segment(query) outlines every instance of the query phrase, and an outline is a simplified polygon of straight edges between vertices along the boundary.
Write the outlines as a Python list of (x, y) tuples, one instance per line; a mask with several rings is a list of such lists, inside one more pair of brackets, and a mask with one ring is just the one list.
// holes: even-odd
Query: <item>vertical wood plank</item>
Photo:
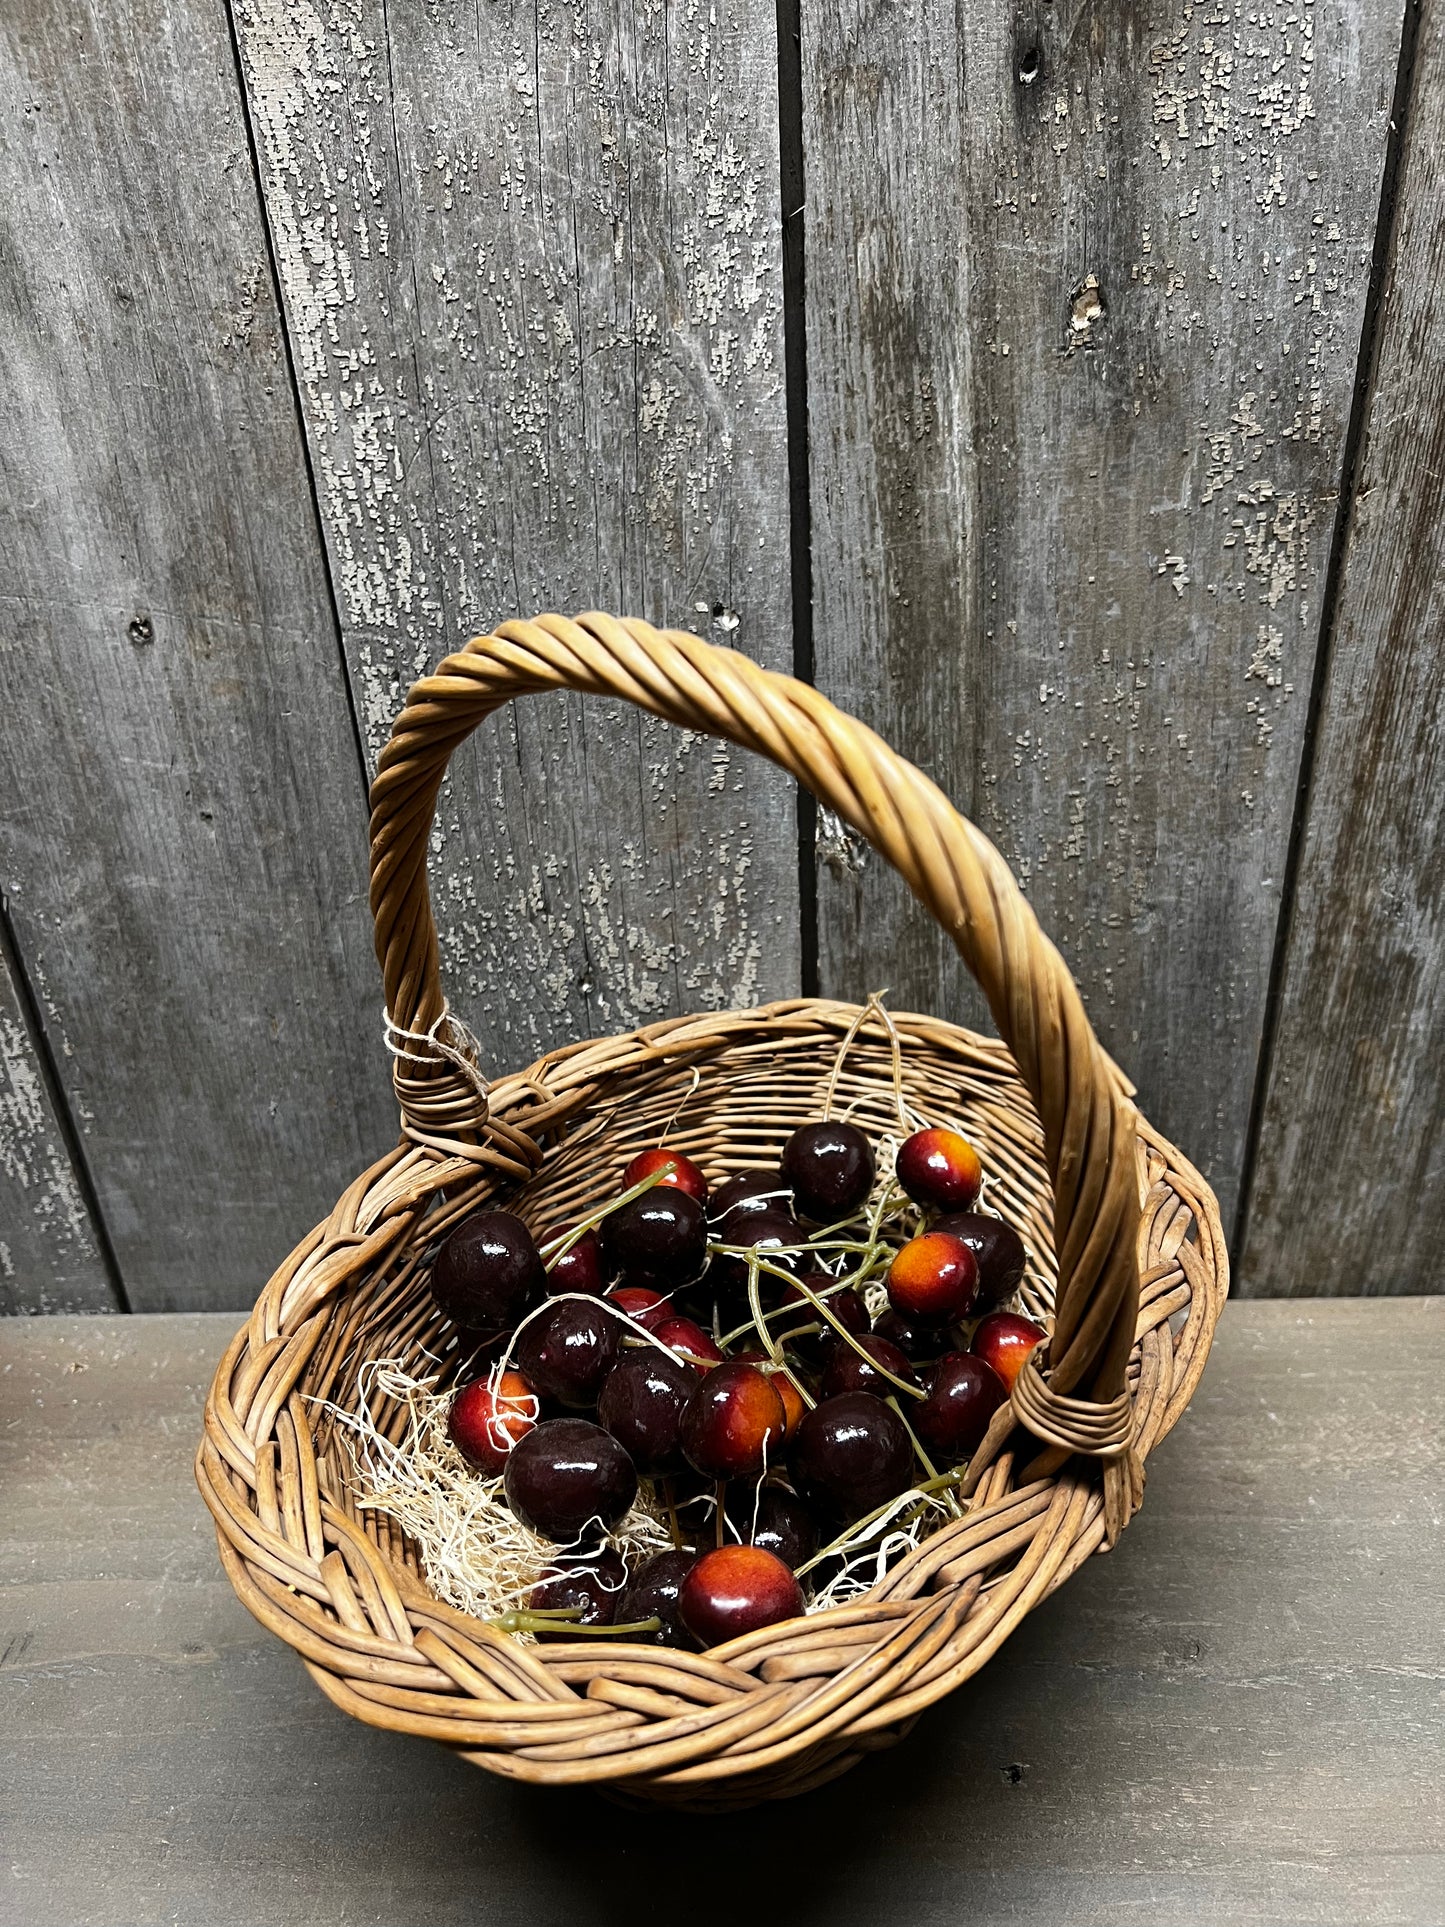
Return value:
[(394, 1134), (364, 910), (364, 794), (273, 291), (235, 64), (222, 0), (138, 0), (102, 9), (33, 0), (0, 17), (0, 325), (12, 359), (0, 391), (0, 494), (9, 551), (0, 626), (0, 864), (16, 933), (131, 1301), (138, 1309), (242, 1306), (345, 1181)]
[[(349, 661), (370, 755), (375, 757), (409, 680), (465, 637), (511, 615), (602, 606), (696, 627), (774, 666), (790, 666), (774, 20), (770, 0), (690, 4), (395, 7), (237, 0), (236, 16)], [(798, 956), (795, 806), (779, 773), (617, 709), (555, 696), (494, 718), (456, 758), (434, 841), (433, 880), (447, 989), (498, 1065), (518, 1066), (549, 1045), (682, 1009), (740, 1004), (796, 990)]]
[(39, 1051), (0, 931), (0, 1313), (110, 1312), (118, 1308), (94, 1226), (58, 1117)]
[(1441, 1290), (1439, 1254), (1445, 1239), (1445, 1126), (1440, 1081), (1445, 1055), (1445, 593), (1445, 51), (1439, 0), (1424, 0), (1400, 176), (1396, 223), (1321, 706), (1315, 764), (1241, 1275), (1245, 1291), (1278, 1296)]
[[(809, 378), (817, 681), (926, 766), (1000, 845), (1075, 972), (1104, 1041), (1137, 1080), (1149, 1115), (1201, 1162), (1231, 1210), (1248, 1117), (1367, 276), (1400, 23), (1397, 8), (1344, 0), (1255, 9), (1179, 0), (1020, 0), (1013, 5), (831, 0), (803, 11)], [(960, 970), (941, 935), (902, 913), (896, 885), (823, 823), (819, 852), (821, 981), (838, 994), (887, 982), (900, 1002), (969, 1009)]]

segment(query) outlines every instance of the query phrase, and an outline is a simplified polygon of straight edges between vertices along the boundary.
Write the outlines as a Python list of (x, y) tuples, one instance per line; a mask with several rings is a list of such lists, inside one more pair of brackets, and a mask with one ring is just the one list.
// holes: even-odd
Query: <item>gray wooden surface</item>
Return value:
[[(354, 695), (374, 758), (411, 678), (474, 631), (545, 609), (611, 608), (702, 631), (783, 669), (791, 660), (773, 6), (770, 0), (732, 0), (724, 8), (389, 7), (372, 0), (327, 16), (238, 0), (236, 16)], [(446, 984), (499, 1068), (518, 1069), (550, 1046), (689, 1008), (727, 1007), (795, 992), (799, 965), (795, 801), (780, 773), (617, 708), (552, 697), (495, 718), (457, 757), (433, 862)]]
[[(802, 10), (816, 674), (821, 685), (932, 771), (1002, 848), (1078, 978), (1102, 1037), (1139, 1084), (1145, 1109), (1211, 1177), (1229, 1220), (1241, 1168), (1365, 297), (1400, 28), (1398, 6), (1343, 0), (1236, 17), (1183, 0), (1069, 1), (1036, 9), (835, 1)], [(823, 987), (836, 994), (887, 981), (908, 1008), (970, 1002), (950, 946), (917, 915), (899, 931), (894, 879), (827, 840), (818, 866)]]
[(1322, 1277), (1355, 1291), (1409, 1294), (1433, 1274), (1445, 1229), (1445, 1120), (1440, 1087), (1445, 1051), (1445, 658), (1441, 646), (1445, 583), (1445, 165), (1445, 9), (1431, 0), (1421, 9), (1419, 55), (1402, 165), (1398, 218), (1323, 702), (1314, 781), (1256, 1173), (1244, 1272), (1251, 1278), (1283, 1267), (1303, 1292)]
[(590, 1795), (551, 1795), (495, 1781), (433, 1746), (365, 1730), (329, 1707), (288, 1652), (257, 1628), (229, 1593), (189, 1470), (205, 1385), (235, 1322), (222, 1317), (10, 1321), (0, 1329), (0, 1857), (0, 1921), (22, 1927), (407, 1922), (563, 1927), (763, 1917), (812, 1922), (997, 1927), (1438, 1927), (1445, 1887), (1439, 1470), (1445, 1439), (1445, 1304), (1438, 1299), (1231, 1305), (1193, 1407), (1151, 1464), (1146, 1505), (1113, 1556), (1091, 1562), (966, 1689), (927, 1716), (906, 1744), (807, 1799), (718, 1821), (637, 1817)]
[(7, 546), (0, 627), (0, 863), (18, 945), (133, 1304), (142, 1309), (248, 1302), (267, 1273), (395, 1127), (378, 1041), (378, 995), (366, 928), (363, 787), (304, 469), (222, 0), (137, 0), (97, 10), (38, 0), (0, 16), (0, 313), (8, 376), (0, 385), (0, 490)]

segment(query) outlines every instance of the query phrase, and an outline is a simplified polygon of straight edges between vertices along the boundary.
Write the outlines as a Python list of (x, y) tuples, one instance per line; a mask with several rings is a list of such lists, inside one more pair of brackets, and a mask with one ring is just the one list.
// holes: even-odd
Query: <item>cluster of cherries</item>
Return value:
[[(1010, 1225), (975, 1209), (983, 1177), (976, 1152), (957, 1132), (931, 1127), (906, 1138), (896, 1156), (897, 1185), (915, 1207), (916, 1236), (861, 1219), (876, 1177), (872, 1148), (855, 1124), (823, 1122), (801, 1126), (786, 1142), (778, 1168), (741, 1172), (712, 1192), (699, 1166), (666, 1146), (644, 1151), (625, 1168), (620, 1203), (596, 1224), (560, 1226), (537, 1241), (516, 1215), (487, 1209), (461, 1222), (438, 1248), (431, 1276), (433, 1298), (490, 1370), (454, 1394), (449, 1435), (470, 1465), (502, 1483), (511, 1512), (559, 1549), (528, 1601), (529, 1624), (555, 1615), (558, 1632), (611, 1627), (666, 1644), (705, 1647), (803, 1611), (799, 1568), (816, 1568), (819, 1537), (869, 1518), (924, 1480), (939, 1490), (975, 1451), (1042, 1329), (999, 1308), (1023, 1277), (1025, 1249)], [(601, 1539), (634, 1505), (640, 1476), (651, 1479), (681, 1543), (631, 1571)], [(873, 1322), (859, 1283), (872, 1281), (848, 1254), (869, 1250), (888, 1305)], [(714, 1506), (707, 1550), (684, 1522), (693, 1506)], [(969, 1340), (958, 1327), (982, 1312)]]

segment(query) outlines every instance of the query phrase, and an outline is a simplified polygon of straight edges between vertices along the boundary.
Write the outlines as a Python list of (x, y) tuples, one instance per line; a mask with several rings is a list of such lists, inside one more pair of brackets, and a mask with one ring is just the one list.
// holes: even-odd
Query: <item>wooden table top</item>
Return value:
[(152, 1923), (464, 1923), (470, 1927), (637, 1927), (684, 1918), (925, 1927), (1098, 1927), (1276, 1923), (1281, 1927), (1434, 1927), (1445, 1917), (1441, 1472), (1445, 1457), (1445, 1298), (1234, 1304), (1193, 1408), (1152, 1461), (1145, 1507), (1113, 1555), (1096, 1559), (1031, 1618), (985, 1672), (924, 1719), (909, 1741), (807, 1798), (718, 1820), (633, 1814), (591, 1794), (543, 1792), (498, 1781), (428, 1743), (367, 1730), (332, 1709), (288, 1651), (255, 1625), (230, 1594), (189, 1469), (206, 1380), (238, 1318), (228, 1315), (0, 1320), (0, 1924)]

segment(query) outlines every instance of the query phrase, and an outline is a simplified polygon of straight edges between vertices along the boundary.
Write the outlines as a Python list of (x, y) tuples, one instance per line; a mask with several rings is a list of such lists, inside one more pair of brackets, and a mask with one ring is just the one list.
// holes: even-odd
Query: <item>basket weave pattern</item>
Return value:
[[(373, 784), (372, 901), (402, 1115), (402, 1141), (350, 1188), (275, 1274), (219, 1364), (196, 1467), (231, 1583), (256, 1617), (294, 1647), (330, 1699), (371, 1724), (442, 1740), (491, 1770), (534, 1782), (607, 1784), (619, 1793), (719, 1808), (806, 1791), (903, 1735), (919, 1713), (980, 1667), (1033, 1607), (1123, 1529), (1142, 1496), (1144, 1458), (1189, 1402), (1228, 1286), (1223, 1236), (1213, 1194), (1184, 1158), (1138, 1117), (1127, 1082), (1096, 1043), (1072, 981), (994, 849), (919, 772), (814, 691), (690, 635), (592, 615), (509, 624), (470, 645), (413, 688)], [(858, 1602), (764, 1629), (702, 1655), (605, 1639), (527, 1645), (434, 1599), (400, 1530), (357, 1502), (350, 1458), (320, 1400), (351, 1410), (362, 1365), (449, 1342), (426, 1288), (430, 1256), (444, 1230), (493, 1197), (539, 1227), (603, 1203), (629, 1154), (667, 1135), (717, 1183), (735, 1169), (773, 1162), (790, 1130), (816, 1116), (850, 1030), (835, 1103), (874, 1137), (894, 1126), (895, 1074), (918, 1115), (963, 1127), (984, 1158), (990, 1208), (1016, 1226), (1031, 1256), (1022, 1304), (1050, 1330), (1046, 1364), (1027, 1368), (968, 1469), (963, 1517), (938, 1529)], [(680, 1019), (562, 1049), (488, 1087), (467, 1032), (446, 1011), (425, 877), (428, 835), (449, 754), (483, 717), (514, 696), (560, 688), (624, 697), (678, 725), (718, 735), (776, 760), (887, 857), (950, 935), (985, 991), (1002, 1043), (927, 1016), (894, 1017), (899, 1059), (878, 1024), (852, 1006), (813, 999)]]

